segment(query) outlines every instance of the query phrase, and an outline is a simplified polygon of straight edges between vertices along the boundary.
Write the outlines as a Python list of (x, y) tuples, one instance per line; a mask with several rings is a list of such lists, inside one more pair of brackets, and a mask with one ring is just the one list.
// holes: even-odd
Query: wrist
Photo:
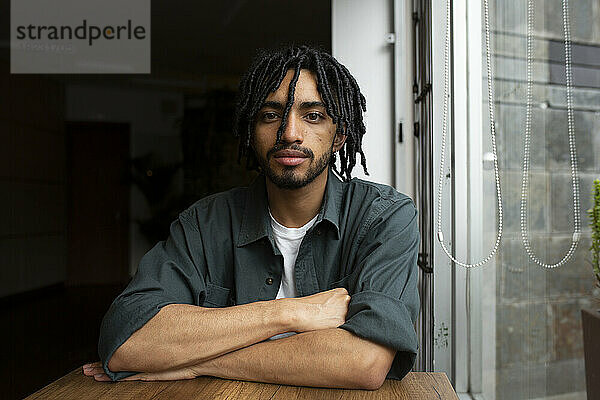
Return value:
[(274, 315), (276, 319), (276, 325), (281, 327), (282, 331), (281, 333), (299, 330), (300, 320), (298, 310), (298, 305), (296, 299), (292, 298), (282, 298), (273, 301), (273, 304), (276, 308)]

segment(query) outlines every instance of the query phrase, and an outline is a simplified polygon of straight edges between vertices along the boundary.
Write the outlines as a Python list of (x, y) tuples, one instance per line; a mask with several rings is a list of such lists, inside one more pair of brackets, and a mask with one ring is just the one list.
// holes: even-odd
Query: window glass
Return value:
[[(490, 320), (496, 328), (492, 335), (482, 335), (483, 352), (491, 348), (492, 359), (483, 355), (484, 363), (492, 366), (492, 376), (484, 377), (484, 392), (488, 391), (486, 398), (507, 399), (531, 399), (546, 398), (585, 399), (585, 382), (581, 309), (591, 307), (594, 282), (590, 261), (590, 232), (586, 210), (591, 207), (592, 181), (600, 176), (600, 32), (600, 2), (593, 0), (572, 0), (569, 7), (573, 62), (573, 103), (579, 171), (582, 237), (574, 257), (566, 265), (553, 269), (546, 269), (530, 261), (521, 242), (520, 229), (520, 207), (523, 147), (526, 111), (526, 44), (527, 0), (490, 0), (490, 17), (498, 154), (504, 211), (504, 233), (493, 271), (488, 268), (485, 276), (495, 279), (495, 291), (482, 291), (482, 310), (481, 325)], [(529, 202), (529, 235), (533, 250), (540, 259), (550, 264), (558, 262), (570, 248), (573, 231), (573, 197), (567, 124), (564, 41), (561, 0), (533, 0), (534, 10), (532, 79), (533, 85)], [(495, 212), (496, 197), (493, 166), (488, 160), (483, 162), (483, 185), (484, 223), (484, 243), (493, 243), (496, 237)], [(487, 114), (487, 92), (484, 57), (483, 62), (483, 115)], [(483, 152), (491, 151), (489, 131), (483, 129)]]

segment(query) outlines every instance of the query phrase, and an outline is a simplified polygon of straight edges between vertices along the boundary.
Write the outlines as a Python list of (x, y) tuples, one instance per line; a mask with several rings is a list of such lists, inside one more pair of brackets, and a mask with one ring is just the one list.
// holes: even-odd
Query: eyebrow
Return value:
[[(326, 108), (323, 102), (319, 101), (309, 101), (303, 102), (298, 107), (303, 110), (318, 107)], [(284, 107), (283, 103), (276, 101), (266, 101), (262, 104), (261, 108), (272, 108), (279, 111), (283, 111)]]
[(266, 101), (262, 104), (261, 109), (266, 108), (271, 108), (281, 111), (283, 110), (284, 106), (282, 103), (274, 101)]
[(302, 102), (299, 107), (301, 109), (307, 109), (311, 108), (320, 107), (325, 108), (325, 104), (320, 101), (311, 101), (307, 102)]

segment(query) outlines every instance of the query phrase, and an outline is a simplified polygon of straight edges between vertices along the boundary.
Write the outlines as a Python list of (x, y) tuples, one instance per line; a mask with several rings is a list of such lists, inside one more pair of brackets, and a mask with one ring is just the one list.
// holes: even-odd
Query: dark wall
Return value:
[(9, 64), (3, 62), (0, 66), (0, 86), (2, 90), (0, 97), (0, 193), (0, 267), (0, 297), (49, 285), (64, 281), (66, 272), (66, 163), (63, 119), (64, 111), (64, 94), (63, 85), (55, 79), (37, 76), (8, 75)]

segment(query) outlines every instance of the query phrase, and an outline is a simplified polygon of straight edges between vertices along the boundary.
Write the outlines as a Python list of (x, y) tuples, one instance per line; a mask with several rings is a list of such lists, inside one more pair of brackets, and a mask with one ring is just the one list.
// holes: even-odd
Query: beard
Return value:
[[(288, 146), (276, 146), (267, 152), (266, 159), (255, 153), (258, 162), (267, 178), (271, 180), (279, 189), (298, 189), (304, 187), (314, 181), (328, 166), (333, 154), (333, 143), (328, 152), (324, 153), (316, 161), (314, 154), (310, 149), (302, 148), (295, 144)], [(276, 172), (270, 167), (269, 160), (274, 153), (283, 149), (288, 150), (302, 151), (309, 160), (309, 166), (306, 172), (300, 177), (296, 171), (297, 166), (283, 166), (283, 170), (280, 174)]]

